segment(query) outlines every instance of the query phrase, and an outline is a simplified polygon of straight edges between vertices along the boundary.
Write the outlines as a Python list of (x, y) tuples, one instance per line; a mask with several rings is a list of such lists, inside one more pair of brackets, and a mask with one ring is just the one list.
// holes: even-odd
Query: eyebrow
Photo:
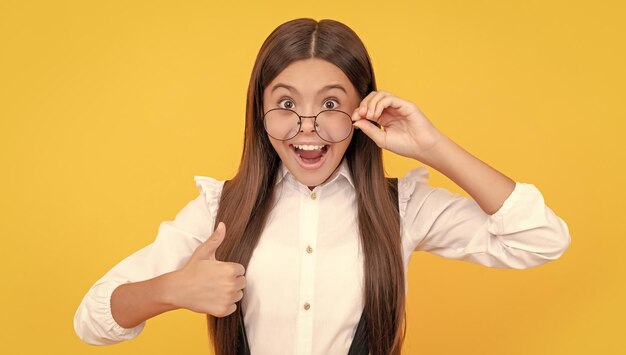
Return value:
[[(271, 93), (272, 93), (277, 89), (281, 87), (293, 92), (298, 93), (299, 93), (297, 89), (295, 89), (295, 87), (282, 83), (278, 83), (272, 88)], [(342, 90), (347, 96), (347, 92), (346, 90), (342, 85), (338, 84), (331, 84), (323, 87), (319, 92), (327, 91), (334, 88)]]

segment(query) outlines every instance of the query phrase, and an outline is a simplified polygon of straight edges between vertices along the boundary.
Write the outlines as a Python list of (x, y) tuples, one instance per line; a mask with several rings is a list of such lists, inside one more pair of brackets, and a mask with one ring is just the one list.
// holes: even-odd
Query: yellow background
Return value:
[[(277, 1), (243, 3), (222, 1), (1, 1), (0, 6), (0, 222), (0, 306), (0, 354), (206, 354), (208, 349), (204, 316), (185, 311), (171, 312), (151, 320), (138, 339), (106, 348), (82, 344), (74, 333), (71, 319), (87, 288), (117, 262), (154, 239), (160, 222), (170, 219), (198, 193), (192, 178), (197, 174), (229, 179), (237, 169), (241, 151), (246, 89), (255, 56), (265, 37), (280, 23), (297, 17), (334, 18), (352, 27), (364, 41), (372, 57), (379, 87), (416, 103), (441, 130), (471, 152), (518, 181), (534, 183), (542, 191), (549, 206), (569, 224), (573, 244), (559, 260), (529, 270), (498, 270), (423, 253), (415, 254), (410, 269), (409, 313), (406, 354), (626, 354), (625, 215), (625, 44), (624, 5), (619, 1), (434, 1), (393, 2)], [(387, 154), (386, 167), (390, 176), (400, 176), (420, 163)], [(431, 184), (461, 191), (444, 177), (433, 171)]]

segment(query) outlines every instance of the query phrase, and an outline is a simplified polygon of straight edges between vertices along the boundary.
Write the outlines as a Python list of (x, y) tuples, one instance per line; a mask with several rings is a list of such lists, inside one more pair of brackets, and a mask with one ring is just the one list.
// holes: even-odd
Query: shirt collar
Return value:
[[(338, 167), (329, 178), (326, 182), (321, 185), (326, 185), (331, 183), (341, 177), (345, 178), (350, 184), (354, 189), (354, 185), (353, 181), (348, 164), (346, 159), (344, 158)], [(281, 161), (276, 180), (276, 184), (281, 183), (284, 178), (288, 175), (295, 181), (295, 177), (291, 173), (285, 165)]]

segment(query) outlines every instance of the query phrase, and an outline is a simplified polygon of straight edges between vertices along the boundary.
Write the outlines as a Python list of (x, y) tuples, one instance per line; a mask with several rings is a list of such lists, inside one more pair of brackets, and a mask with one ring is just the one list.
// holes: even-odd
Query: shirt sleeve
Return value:
[(196, 198), (187, 203), (181, 211), (177, 213), (174, 220), (162, 222), (159, 227), (157, 236), (154, 242), (137, 251), (117, 264), (95, 283), (88, 291), (82, 300), (75, 314), (74, 321), (74, 330), (82, 341), (93, 345), (105, 345), (112, 344), (137, 337), (145, 326), (145, 322), (133, 328), (127, 329), (116, 323), (111, 314), (110, 299), (114, 289), (123, 283), (143, 281), (183, 267), (195, 249), (212, 234), (214, 227), (214, 220), (216, 213), (223, 182), (208, 177), (196, 176), (195, 180), (200, 193)]
[(473, 199), (452, 193), (442, 188), (435, 188), (427, 185), (428, 171), (423, 167), (411, 171), (399, 181), (399, 201), (403, 232), (403, 247), (413, 251), (426, 251), (443, 257), (467, 261), (489, 267), (522, 269), (537, 266), (560, 257), (568, 247), (571, 241), (567, 224), (552, 211), (545, 203), (541, 192), (532, 184), (517, 182), (512, 193), (504, 202), (500, 209), (492, 215), (486, 214)]

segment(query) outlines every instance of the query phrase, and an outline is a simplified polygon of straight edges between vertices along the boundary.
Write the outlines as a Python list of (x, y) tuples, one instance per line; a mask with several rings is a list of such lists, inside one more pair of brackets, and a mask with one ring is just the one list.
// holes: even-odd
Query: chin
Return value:
[(350, 138), (340, 143), (331, 143), (323, 142), (318, 139), (307, 137), (299, 137), (289, 142), (270, 140), (283, 163), (297, 181), (306, 186), (313, 187), (320, 185), (327, 181), (341, 163), (345, 152), (350, 142)]

